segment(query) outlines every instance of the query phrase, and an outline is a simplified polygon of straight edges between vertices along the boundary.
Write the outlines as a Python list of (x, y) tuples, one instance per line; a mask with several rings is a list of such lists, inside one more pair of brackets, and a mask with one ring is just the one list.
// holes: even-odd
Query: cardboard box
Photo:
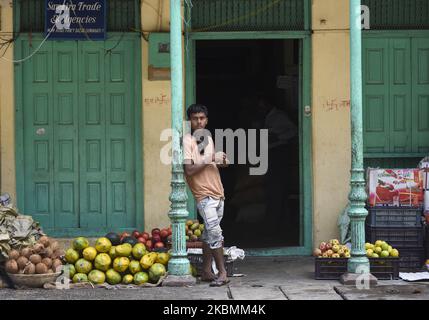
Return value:
[(409, 207), (421, 207), (423, 204), (423, 188), (422, 175), (420, 169), (368, 169), (367, 185), (368, 187), (368, 203), (370, 207), (383, 206), (389, 206), (398, 207), (402, 206)]

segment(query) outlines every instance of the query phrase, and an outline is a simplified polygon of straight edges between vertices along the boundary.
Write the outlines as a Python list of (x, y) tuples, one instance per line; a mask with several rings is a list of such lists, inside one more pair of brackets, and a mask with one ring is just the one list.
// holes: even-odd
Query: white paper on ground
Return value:
[(403, 280), (408, 281), (420, 281), (425, 280), (429, 281), (429, 272), (416, 272), (414, 273), (399, 273), (399, 277)]

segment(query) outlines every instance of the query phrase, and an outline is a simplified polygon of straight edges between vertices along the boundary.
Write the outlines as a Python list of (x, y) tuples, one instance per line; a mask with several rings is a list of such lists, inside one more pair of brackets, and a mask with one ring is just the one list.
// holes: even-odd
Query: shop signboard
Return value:
[(106, 36), (106, 0), (45, 0), (45, 32), (49, 40), (105, 40)]

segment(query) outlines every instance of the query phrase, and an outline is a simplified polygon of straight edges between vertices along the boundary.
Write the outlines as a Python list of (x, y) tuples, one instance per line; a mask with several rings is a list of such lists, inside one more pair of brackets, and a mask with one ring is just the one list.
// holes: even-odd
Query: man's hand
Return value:
[(215, 159), (215, 162), (217, 166), (223, 168), (229, 166), (230, 163), (228, 159), (227, 160), (227, 155), (223, 152), (219, 152), (214, 155)]

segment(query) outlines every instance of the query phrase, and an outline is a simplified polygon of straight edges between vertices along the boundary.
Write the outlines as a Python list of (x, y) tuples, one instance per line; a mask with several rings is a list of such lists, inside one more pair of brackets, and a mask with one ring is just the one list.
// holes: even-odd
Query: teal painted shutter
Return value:
[[(110, 213), (108, 217), (108, 226), (117, 228), (122, 227), (132, 227), (136, 225), (135, 214), (136, 193), (134, 180), (136, 167), (135, 161), (134, 120), (135, 101), (134, 96), (134, 65), (129, 61), (135, 61), (134, 52), (135, 41), (122, 40), (111, 53), (106, 56), (106, 69), (105, 90), (106, 112), (106, 157), (107, 175), (106, 179), (107, 185), (107, 209)], [(113, 48), (117, 43), (116, 39), (105, 42), (106, 48)]]
[[(53, 161), (54, 163), (53, 145), (54, 127), (53, 123), (52, 62), (52, 43), (45, 43), (41, 50), (33, 56), (32, 63), (26, 63), (25, 65), (23, 81), (24, 85), (23, 110), (24, 142), (25, 153), (24, 156), (24, 168), (17, 168), (17, 170), (24, 170), (24, 178), (26, 182), (24, 187), (25, 197), (25, 209), (32, 213), (35, 219), (41, 223), (44, 227), (53, 227), (55, 223), (54, 214), (53, 179)], [(28, 42), (22, 42), (22, 51), (25, 57), (30, 54)], [(32, 41), (33, 47), (37, 47), (41, 41)]]
[(382, 153), (389, 152), (389, 132), (390, 128), (388, 108), (389, 108), (389, 78), (388, 74), (389, 62), (389, 57), (388, 53), (389, 45), (388, 40), (378, 39), (367, 39), (364, 43), (364, 62), (363, 64), (364, 68), (363, 72), (364, 76), (363, 107), (364, 129), (365, 153)]
[(79, 142), (80, 165), (80, 215), (81, 220), (80, 225), (84, 228), (105, 228), (107, 224), (106, 197), (106, 114), (106, 105), (104, 91), (105, 68), (104, 59), (104, 53), (98, 42), (79, 42), (79, 51), (80, 55), (79, 60), (80, 70), (79, 81)]
[(389, 90), (388, 113), (390, 126), (389, 135), (390, 139), (389, 153), (404, 153), (411, 152), (411, 57), (410, 38), (403, 39), (391, 39), (389, 45)]
[[(136, 47), (140, 43), (137, 37), (125, 37), (119, 42), (118, 35), (105, 42), (67, 41), (46, 42), (40, 51), (24, 64), (23, 90), (24, 154), (24, 169), (25, 212), (32, 215), (47, 230), (110, 230), (136, 228), (136, 188), (135, 113), (136, 107), (135, 92), (140, 90), (134, 82), (135, 74), (134, 66)], [(29, 43), (24, 39), (21, 43), (24, 56), (29, 54)], [(32, 40), (33, 49), (41, 42)]]
[(54, 168), (54, 177), (53, 175), (54, 189), (52, 195), (54, 198), (55, 228), (75, 228), (79, 227), (79, 216), (78, 205), (79, 201), (78, 168), (78, 134), (77, 130), (78, 120), (78, 54), (76, 42), (71, 42), (61, 42), (61, 45), (52, 44), (53, 52), (53, 107), (54, 127), (53, 146), (54, 160), (53, 164)]
[(390, 156), (413, 153), (420, 154), (429, 152), (429, 40), (425, 39), (397, 38), (367, 38), (364, 42), (364, 142), (366, 154), (381, 153)]
[(412, 55), (413, 59), (412, 68), (413, 72), (412, 85), (412, 94), (413, 100), (412, 109), (413, 139), (412, 148), (413, 152), (424, 153), (429, 153), (429, 39), (425, 38), (416, 38), (412, 40)]

